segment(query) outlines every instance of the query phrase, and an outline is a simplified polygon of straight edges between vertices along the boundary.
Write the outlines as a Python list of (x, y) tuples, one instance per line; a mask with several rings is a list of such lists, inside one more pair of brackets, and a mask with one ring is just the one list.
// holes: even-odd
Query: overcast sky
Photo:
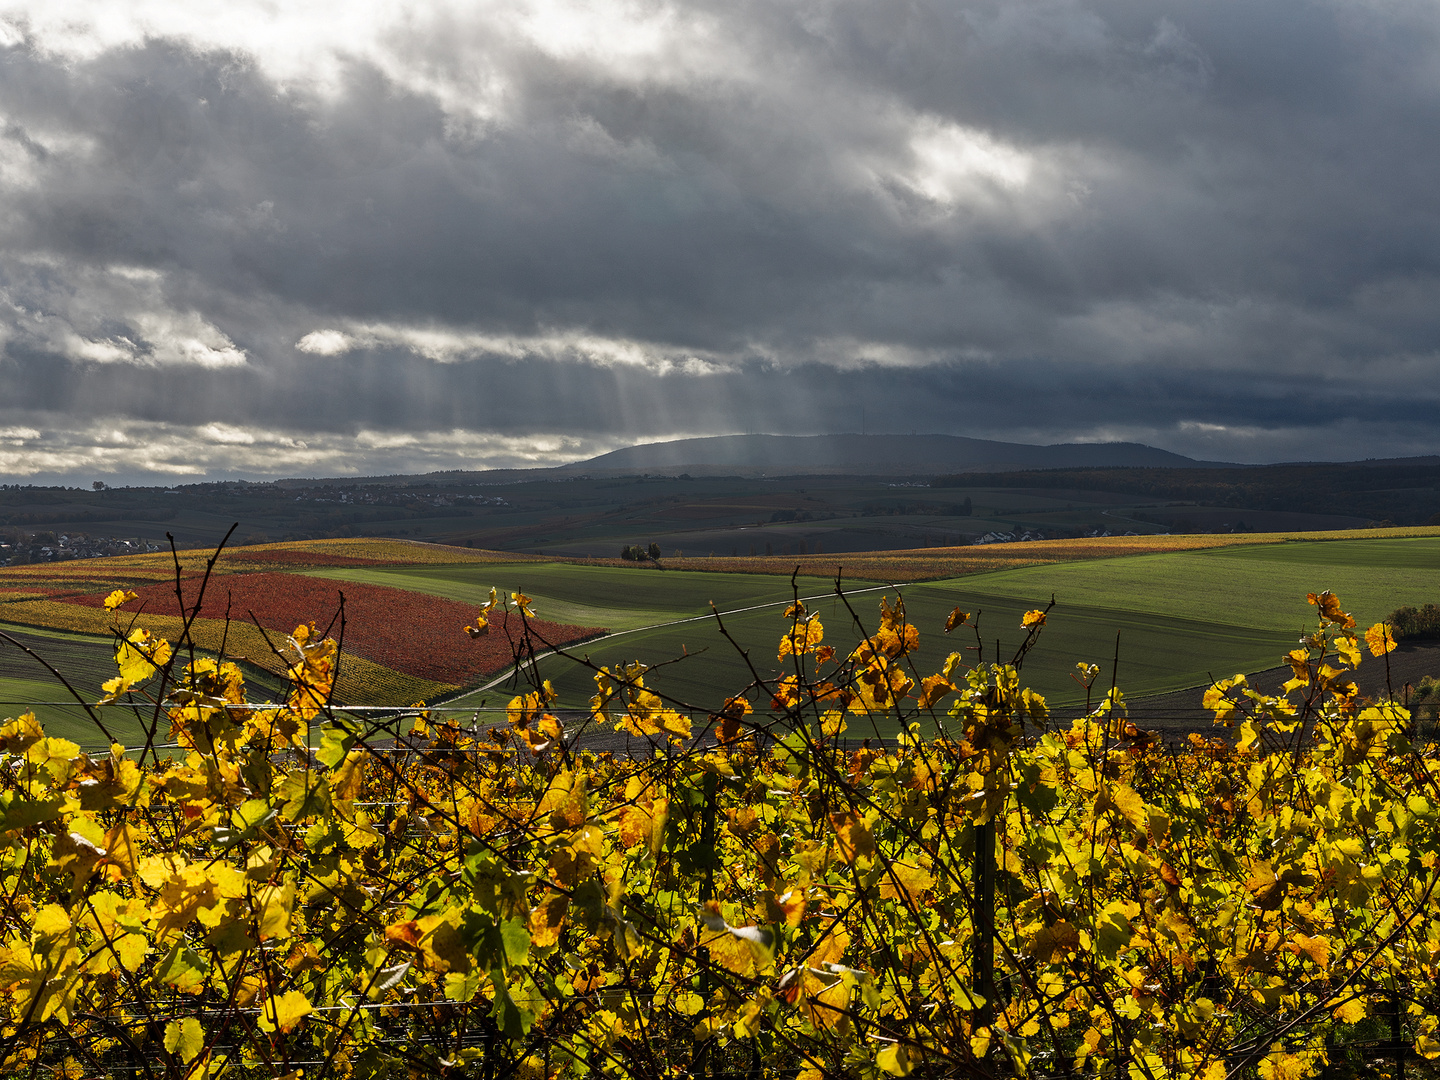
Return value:
[(416, 2), (189, 0), (0, 2), (0, 479), (255, 478), (562, 463), (642, 440), (740, 432), (843, 432), (867, 430), (939, 432), (1030, 442), (1129, 439), (1222, 461), (1345, 459), (1440, 452), (1440, 5), (1417, 2), (1067, 0), (719, 0), (709, 2)]

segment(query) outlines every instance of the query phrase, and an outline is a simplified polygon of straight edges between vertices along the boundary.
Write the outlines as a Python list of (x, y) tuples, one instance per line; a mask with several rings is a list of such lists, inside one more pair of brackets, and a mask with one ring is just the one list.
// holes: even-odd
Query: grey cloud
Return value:
[[(1368, 456), (1433, 448), (1437, 332), (1440, 328), (1439, 70), (1433, 62), (1440, 17), (1430, 5), (1036, 2), (785, 5), (759, 1), (678, 7), (674, 63), (554, 55), (500, 28), (415, 16), (389, 47), (440, 90), (398, 80), (357, 52), (333, 92), (276, 82), (254, 57), (196, 42), (152, 40), (63, 61), (33, 41), (0, 56), (0, 375), (6, 424), (35, 409), (81, 433), (87, 421), (250, 425), (326, 442), (378, 431), (497, 432), (518, 440), (570, 436), (597, 447), (655, 435), (855, 429), (860, 401), (899, 431), (930, 430), (1045, 441), (1115, 435), (1225, 459)], [(473, 342), (440, 362), (405, 342), (425, 332)], [(329, 356), (296, 349), (306, 335), (333, 329), (358, 345)], [(502, 87), (467, 115), (469, 87)], [(386, 468), (383, 449), (357, 444), (357, 456)], [(270, 459), (286, 472), (283, 438)]]

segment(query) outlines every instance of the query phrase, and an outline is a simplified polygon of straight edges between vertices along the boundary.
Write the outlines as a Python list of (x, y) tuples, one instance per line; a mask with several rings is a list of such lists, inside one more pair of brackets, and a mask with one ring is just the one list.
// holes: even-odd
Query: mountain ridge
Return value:
[[(337, 483), (418, 481), (428, 477), (476, 478), (501, 483), (538, 479), (602, 478), (660, 472), (672, 475), (774, 477), (808, 475), (933, 476), (975, 471), (1000, 472), (1037, 469), (1121, 467), (1247, 467), (1225, 462), (1203, 461), (1134, 442), (1034, 444), (1014, 443), (942, 434), (909, 435), (852, 433), (829, 435), (750, 434), (700, 437), (634, 445), (564, 465), (525, 469), (447, 470), (426, 474), (333, 478)], [(300, 478), (290, 478), (276, 483), (301, 483)]]
[(1146, 466), (1187, 468), (1223, 464), (1204, 462), (1138, 443), (1063, 443), (1044, 446), (939, 434), (911, 435), (790, 435), (758, 434), (700, 437), (625, 447), (563, 468), (584, 470), (699, 467), (780, 470), (782, 475), (816, 471), (854, 473), (938, 473), (960, 471), (1004, 471), (1006, 467), (1053, 468)]

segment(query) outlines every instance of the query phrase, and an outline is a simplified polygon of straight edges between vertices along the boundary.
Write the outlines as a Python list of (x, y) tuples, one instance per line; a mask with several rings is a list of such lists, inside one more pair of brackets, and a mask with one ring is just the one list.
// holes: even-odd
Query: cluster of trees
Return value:
[(651, 542), (645, 549), (638, 545), (629, 545), (622, 548), (620, 556), (622, 560), (639, 562), (650, 560), (658, 561), (662, 557), (662, 552), (658, 543)]
[(1388, 621), (1393, 628), (1393, 633), (1397, 640), (1407, 640), (1440, 638), (1440, 607), (1433, 603), (1427, 603), (1423, 607), (1405, 606), (1396, 609), (1390, 616)]

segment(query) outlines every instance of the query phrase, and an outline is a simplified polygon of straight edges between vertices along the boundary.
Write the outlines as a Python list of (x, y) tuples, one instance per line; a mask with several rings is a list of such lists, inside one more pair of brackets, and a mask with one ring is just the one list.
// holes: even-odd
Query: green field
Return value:
[[(0, 716), (12, 717), (32, 708), (50, 735), (67, 738), (86, 748), (102, 749), (106, 744), (103, 736), (81, 706), (71, 703), (72, 695), (40, 663), (10, 642), (0, 640)], [(0, 625), (0, 631), (36, 652), (64, 675), (74, 689), (91, 704), (102, 695), (101, 684), (116, 675), (112, 646), (103, 639), (25, 627)], [(111, 734), (125, 745), (143, 744), (144, 738), (139, 720), (130, 712), (115, 707), (97, 711)]]
[(968, 578), (969, 587), (980, 593), (1010, 597), (1047, 596), (1053, 591), (1062, 602), (1197, 620), (1204, 623), (1242, 626), (1295, 633), (1313, 623), (1314, 608), (1305, 601), (1306, 593), (1331, 589), (1364, 626), (1384, 618), (1399, 605), (1440, 601), (1440, 537), (1365, 540), (1307, 541), (1138, 556), (1117, 559), (1017, 569)]
[[(1119, 635), (1119, 685), (1133, 698), (1196, 686), (1215, 678), (1273, 667), (1314, 619), (1304, 594), (1330, 587), (1365, 626), (1402, 604), (1440, 599), (1440, 538), (1305, 542), (1169, 553), (1015, 569), (909, 586), (903, 590), (911, 619), (921, 630), (921, 648), (914, 660), (919, 675), (936, 671), (950, 651), (975, 644), (975, 635), (946, 637), (940, 630), (953, 606), (978, 613), (986, 659), (1009, 658), (1021, 639), (1019, 620), (1023, 611), (1058, 600), (1040, 645), (1028, 658), (1025, 680), (1057, 704), (1077, 705), (1083, 694), (1071, 677), (1077, 661), (1100, 663), (1107, 687)], [(791, 593), (789, 578), (554, 564), (323, 570), (324, 576), (413, 589), (477, 603), (490, 587), (525, 590), (545, 617), (609, 627), (618, 634), (582, 647), (592, 662), (606, 665), (637, 659), (653, 665), (675, 660), (653, 679), (677, 698), (711, 709), (750, 679), (747, 664), (704, 615), (712, 600), (726, 615), (724, 624), (767, 678), (778, 671), (774, 648), (785, 627), (781, 612)], [(800, 581), (801, 595), (825, 597), (811, 606), (820, 612), (830, 642), (840, 649), (854, 644), (859, 635), (825, 579), (811, 578)], [(554, 657), (542, 665), (569, 706), (581, 705), (592, 689), (591, 675), (577, 664)], [(895, 595), (891, 588), (852, 595), (855, 611), (873, 626), (880, 594)]]
[(1060, 702), (1074, 699), (1060, 681), (1079, 658), (1102, 663), (1108, 680), (1117, 632), (1120, 638), (1119, 686), (1132, 698), (1200, 685), (1213, 678), (1277, 667), (1281, 654), (1314, 625), (1315, 613), (1305, 594), (1331, 588), (1364, 627), (1384, 618), (1398, 606), (1440, 599), (1440, 537), (1349, 541), (1317, 541), (1158, 554), (1015, 569), (926, 584), (906, 591), (923, 632), (925, 622), (918, 601), (934, 592), (986, 611), (981, 624), (1003, 629), (1013, 643), (1016, 611), (1058, 600), (1042, 643), (1029, 660), (1027, 681)]
[[(104, 750), (107, 741), (83, 708), (73, 702), (71, 694), (40, 663), (10, 642), (0, 640), (0, 717), (12, 717), (32, 709), (49, 735), (70, 739), (88, 750)], [(61, 673), (77, 693), (93, 705), (102, 695), (102, 684), (117, 675), (112, 644), (104, 638), (0, 623), (0, 631), (36, 652)], [(144, 744), (149, 711), (138, 714), (131, 708), (113, 705), (95, 709), (111, 736), (130, 749)], [(280, 679), (246, 667), (246, 679), (253, 700), (273, 699), (281, 690)], [(163, 742), (168, 733), (168, 722), (162, 720), (159, 738)]]
[[(666, 571), (643, 568), (588, 566), (556, 563), (410, 567), (381, 570), (343, 568), (314, 571), (318, 576), (417, 590), (477, 605), (493, 586), (507, 592), (521, 590), (533, 600), (536, 613), (544, 618), (610, 628), (612, 636), (579, 647), (595, 663), (607, 666), (639, 659), (651, 665), (682, 658), (664, 673), (662, 689), (703, 709), (715, 707), (749, 680), (745, 663), (722, 638), (713, 619), (705, 618), (712, 602), (723, 612), (725, 625), (741, 642), (754, 647), (757, 663), (773, 669), (776, 644), (785, 624), (781, 614), (795, 594), (788, 576)], [(545, 674), (554, 681), (565, 706), (582, 706), (594, 690), (593, 676), (580, 665), (556, 657), (545, 662)], [(831, 596), (834, 582), (820, 578), (799, 578), (796, 583), (801, 596)], [(856, 602), (869, 601), (868, 616), (876, 599), (866, 592)], [(873, 582), (855, 582), (855, 589), (877, 589)], [(832, 596), (821, 605), (822, 614), (836, 603)]]

